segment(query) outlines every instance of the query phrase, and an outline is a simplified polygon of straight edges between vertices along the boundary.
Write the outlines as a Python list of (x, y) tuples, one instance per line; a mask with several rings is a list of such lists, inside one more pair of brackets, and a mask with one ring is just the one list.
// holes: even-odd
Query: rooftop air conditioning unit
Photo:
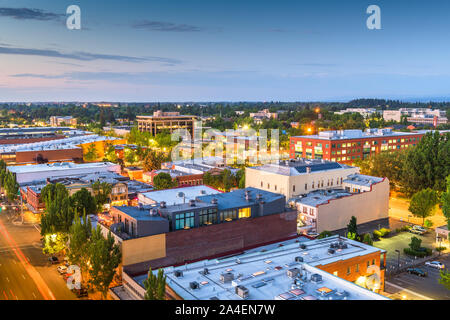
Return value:
[(329, 250), (328, 248), (328, 253), (330, 254), (334, 254), (335, 252), (335, 250), (330, 248)]
[(166, 202), (165, 201), (161, 201), (160, 203), (160, 207), (162, 208), (166, 208)]
[(311, 277), (311, 281), (317, 283), (321, 282), (322, 280), (322, 276), (319, 274), (312, 274)]
[(195, 200), (191, 200), (190, 199), (189, 204), (191, 207), (195, 207), (196, 205)]
[(302, 249), (306, 249), (308, 247), (304, 244), (300, 244), (300, 248)]
[(209, 274), (209, 272), (208, 268), (204, 268), (202, 272), (199, 272), (203, 275), (205, 275)]
[(176, 277), (178, 278), (183, 277), (183, 272), (179, 270), (178, 270), (174, 271), (175, 278)]
[(234, 274), (230, 272), (225, 272), (227, 273), (222, 273), (220, 277), (220, 281), (223, 283), (227, 283), (232, 281), (233, 279), (234, 281)]
[(218, 203), (218, 199), (216, 198), (214, 198), (211, 200), (211, 204), (217, 204)]
[(300, 256), (296, 256), (298, 257), (295, 257), (295, 261), (298, 262), (303, 262), (304, 261), (303, 257)]
[(244, 299), (247, 299), (249, 296), (249, 291), (246, 287), (238, 285), (238, 286), (235, 287), (235, 293), (240, 297)]
[(297, 277), (300, 273), (300, 269), (296, 268), (290, 268), (292, 269), (288, 269), (286, 273), (288, 277), (293, 278)]
[(189, 285), (192, 290), (198, 289), (199, 287), (199, 286), (198, 282), (194, 281), (195, 282), (190, 282), (190, 283)]

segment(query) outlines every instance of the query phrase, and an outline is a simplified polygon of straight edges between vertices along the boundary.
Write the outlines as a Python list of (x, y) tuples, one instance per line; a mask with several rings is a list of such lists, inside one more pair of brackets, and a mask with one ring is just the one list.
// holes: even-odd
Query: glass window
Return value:
[(239, 209), (239, 218), (250, 218), (251, 216), (251, 210), (248, 206), (247, 208), (243, 208)]
[(227, 210), (220, 212), (220, 218), (222, 222), (227, 221), (231, 221), (237, 219), (237, 210), (233, 209), (235, 210)]
[(214, 209), (202, 210), (199, 217), (199, 223), (202, 227), (202, 225), (207, 225), (216, 224), (217, 222), (217, 209), (216, 209), (212, 208)]
[(194, 227), (195, 220), (194, 217), (194, 212), (188, 212), (184, 213), (176, 214), (175, 219), (175, 224), (176, 222), (175, 229), (177, 230), (184, 229), (188, 229)]

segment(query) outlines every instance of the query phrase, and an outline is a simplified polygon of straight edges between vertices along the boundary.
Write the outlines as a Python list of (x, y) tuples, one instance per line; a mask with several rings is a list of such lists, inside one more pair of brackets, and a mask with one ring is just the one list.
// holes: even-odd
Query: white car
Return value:
[(65, 274), (67, 271), (67, 267), (63, 265), (57, 267), (57, 271), (61, 274)]
[(441, 262), (437, 261), (433, 261), (429, 262), (429, 261), (425, 263), (425, 265), (433, 268), (440, 269), (444, 269), (445, 267), (445, 265)]

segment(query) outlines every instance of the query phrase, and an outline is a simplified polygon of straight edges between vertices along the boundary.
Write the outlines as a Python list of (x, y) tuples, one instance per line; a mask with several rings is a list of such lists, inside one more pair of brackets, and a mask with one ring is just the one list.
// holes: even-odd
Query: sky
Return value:
[[(344, 101), (356, 98), (418, 99), (450, 96), (450, 2), (446, 0), (416, 1), (288, 0), (213, 0), (156, 0), (148, 1), (88, 0), (84, 1), (12, 0), (0, 0), (0, 101), (119, 101), (124, 102), (185, 101)], [(66, 8), (71, 5), (78, 5), (81, 10), (81, 30), (69, 30), (66, 26)], [(366, 25), (368, 5), (378, 5), (381, 10), (381, 30), (369, 30)]]

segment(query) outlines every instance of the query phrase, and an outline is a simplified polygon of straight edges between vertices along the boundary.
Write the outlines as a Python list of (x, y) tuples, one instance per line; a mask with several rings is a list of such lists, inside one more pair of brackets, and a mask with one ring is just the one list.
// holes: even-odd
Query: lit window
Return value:
[(239, 218), (250, 218), (251, 216), (251, 210), (248, 206), (247, 208), (240, 208), (239, 211)]

